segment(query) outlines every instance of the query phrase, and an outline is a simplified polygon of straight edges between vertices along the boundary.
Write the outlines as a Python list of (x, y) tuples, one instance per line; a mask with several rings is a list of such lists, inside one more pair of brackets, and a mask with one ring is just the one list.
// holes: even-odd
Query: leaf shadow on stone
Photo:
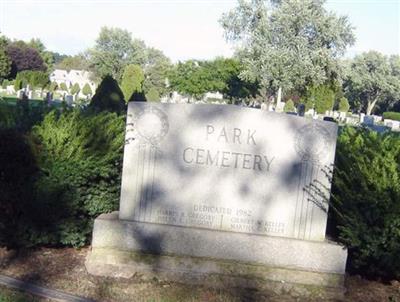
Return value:
[[(161, 234), (155, 234), (141, 233), (139, 232), (136, 239), (139, 241), (143, 251), (157, 255), (163, 255), (164, 238)], [(300, 172), (302, 163), (300, 157), (290, 162), (284, 167), (280, 167), (284, 172), (280, 175), (283, 184), (288, 187), (294, 187), (299, 185), (300, 181)], [(151, 188), (145, 185), (140, 194), (148, 196), (148, 190), (155, 190), (157, 198), (153, 198), (149, 201), (151, 205), (155, 207), (160, 206), (169, 206), (162, 199), (162, 193), (164, 189), (160, 183), (154, 183)], [(204, 124), (216, 117), (223, 119), (228, 113), (215, 105), (215, 110), (210, 112), (206, 115), (194, 114), (187, 119)], [(177, 166), (170, 166), (169, 169), (174, 169), (186, 179), (200, 174), (203, 167), (199, 167), (199, 169), (189, 169), (184, 165), (182, 161), (177, 161)], [(241, 176), (239, 183), (235, 188), (238, 194), (244, 198), (250, 193), (252, 180)], [(185, 146), (184, 145), (178, 134), (170, 134), (169, 137), (171, 148), (170, 154), (180, 154)], [(249, 290), (243, 290), (243, 283), (239, 282), (232, 288), (236, 288), (238, 297), (243, 297), (242, 301), (256, 301), (256, 293), (249, 295)], [(305, 190), (309, 187), (308, 192), (314, 199), (311, 198), (311, 202), (315, 202), (318, 205), (320, 195), (318, 195), (319, 191), (316, 189), (317, 183), (311, 183), (300, 189)], [(263, 200), (266, 207), (275, 194), (276, 190), (280, 190), (280, 186), (274, 187), (272, 186), (270, 191), (267, 194), (257, 197)], [(232, 173), (228, 168), (219, 172), (218, 176), (222, 178)], [(256, 213), (255, 219), (260, 220), (264, 219), (266, 210)], [(306, 143), (312, 145), (315, 143), (314, 138), (309, 136)], [(157, 260), (152, 268), (156, 274), (158, 270)], [(255, 152), (262, 153), (261, 147), (255, 146)], [(298, 124), (291, 118), (288, 122), (293, 121), (292, 126), (294, 129)], [(274, 130), (272, 129), (266, 129), (266, 132)], [(177, 189), (176, 194), (181, 193)], [(225, 233), (229, 236), (229, 232)], [(292, 146), (287, 147), (292, 149)], [(193, 196), (194, 200), (197, 197)]]

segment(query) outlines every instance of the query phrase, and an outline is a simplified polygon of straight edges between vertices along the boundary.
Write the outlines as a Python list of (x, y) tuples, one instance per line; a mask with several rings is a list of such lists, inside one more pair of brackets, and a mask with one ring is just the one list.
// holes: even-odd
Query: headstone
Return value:
[(6, 88), (8, 96), (9, 95), (10, 95), (15, 93), (15, 89), (13, 85), (8, 85)]
[(363, 121), (362, 123), (366, 125), (374, 125), (375, 121), (375, 120), (373, 116), (366, 115), (363, 117)]
[(337, 111), (333, 111), (331, 116), (336, 119), (338, 119), (340, 115), (341, 114)]
[(299, 104), (298, 108), (297, 109), (298, 111), (298, 115), (303, 117), (305, 114), (305, 104)]
[(46, 95), (46, 101), (48, 102), (52, 101), (53, 97), (53, 93), (51, 92), (47, 92)]
[(398, 131), (399, 129), (400, 131), (400, 121), (396, 121), (398, 120), (394, 121), (393, 120), (392, 126), (392, 130)]
[[(337, 124), (237, 106), (138, 103), (131, 102), (128, 106), (128, 111), (122, 180), (120, 210), (118, 214), (104, 215), (95, 220), (92, 249), (86, 264), (89, 271), (96, 274), (108, 274), (102, 269), (114, 265), (121, 275), (121, 269), (127, 274), (138, 270), (138, 265), (128, 261), (126, 255), (112, 265), (110, 255), (99, 256), (98, 252), (122, 255), (125, 251), (152, 253), (182, 257), (197, 257), (262, 264), (266, 267), (294, 269), (289, 275), (294, 278), (299, 271), (338, 275), (340, 280), (331, 286), (341, 286), (346, 261), (347, 253), (340, 245), (325, 241), (328, 203), (322, 196), (329, 196), (330, 178), (335, 155)], [(203, 269), (203, 273), (219, 271), (214, 265)], [(307, 281), (314, 285), (320, 285), (320, 277)], [(181, 267), (186, 260), (178, 265), (180, 269), (190, 271), (194, 268)]]
[(345, 122), (346, 124), (353, 125), (358, 125), (360, 120), (359, 116), (351, 115), (353, 116), (350, 116), (346, 117)]
[(372, 115), (372, 116), (374, 120), (375, 125), (377, 123), (378, 123), (382, 122), (383, 118), (382, 116), (374, 115)]
[(364, 121), (365, 114), (364, 113), (360, 113), (359, 116), (359, 123), (363, 123)]
[(312, 109), (307, 110), (305, 114), (305, 115), (310, 116), (315, 116), (316, 114), (315, 110), (311, 108)]
[(24, 94), (25, 94), (24, 90), (18, 90), (17, 93), (17, 97), (18, 99), (22, 99)]
[(30, 89), (27, 93), (28, 100), (29, 99), (33, 99), (33, 91), (31, 90)]
[(385, 119), (384, 121), (384, 125), (392, 129), (392, 130), (396, 130), (400, 129), (400, 121), (393, 120), (389, 119)]
[(277, 102), (275, 109), (276, 112), (282, 112), (284, 111), (284, 107), (285, 103), (283, 102), (279, 102), (279, 103)]
[(65, 101), (68, 106), (71, 106), (73, 102), (73, 95), (66, 95), (65, 97)]
[(266, 111), (268, 110), (269, 106), (270, 105), (266, 102), (262, 102), (260, 109)]

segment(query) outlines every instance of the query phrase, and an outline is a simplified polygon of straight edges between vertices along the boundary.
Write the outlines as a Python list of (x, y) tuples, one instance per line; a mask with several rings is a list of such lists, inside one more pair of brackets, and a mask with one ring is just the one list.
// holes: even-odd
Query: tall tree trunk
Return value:
[(368, 104), (366, 113), (367, 115), (371, 115), (371, 113), (378, 100), (378, 96), (376, 96), (374, 100), (371, 102), (372, 101), (368, 101)]

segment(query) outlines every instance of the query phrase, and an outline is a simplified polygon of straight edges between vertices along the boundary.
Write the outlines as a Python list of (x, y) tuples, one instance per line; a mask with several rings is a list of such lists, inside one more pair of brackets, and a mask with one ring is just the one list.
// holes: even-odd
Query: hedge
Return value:
[(384, 112), (383, 115), (384, 119), (388, 119), (393, 120), (400, 121), (400, 112)]

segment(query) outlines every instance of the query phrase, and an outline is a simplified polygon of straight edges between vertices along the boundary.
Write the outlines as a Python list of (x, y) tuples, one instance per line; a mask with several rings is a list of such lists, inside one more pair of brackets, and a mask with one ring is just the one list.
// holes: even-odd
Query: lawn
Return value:
[[(16, 106), (18, 102), (18, 98), (14, 96), (2, 96), (4, 97), (0, 97), (0, 105), (12, 106), (14, 107)], [(45, 105), (47, 106), (47, 102), (42, 99), (29, 99), (28, 102), (29, 106), (33, 108), (35, 107), (39, 107)], [(51, 104), (51, 106), (57, 108), (61, 106), (63, 104), (62, 103), (58, 101), (58, 102), (53, 101)]]

